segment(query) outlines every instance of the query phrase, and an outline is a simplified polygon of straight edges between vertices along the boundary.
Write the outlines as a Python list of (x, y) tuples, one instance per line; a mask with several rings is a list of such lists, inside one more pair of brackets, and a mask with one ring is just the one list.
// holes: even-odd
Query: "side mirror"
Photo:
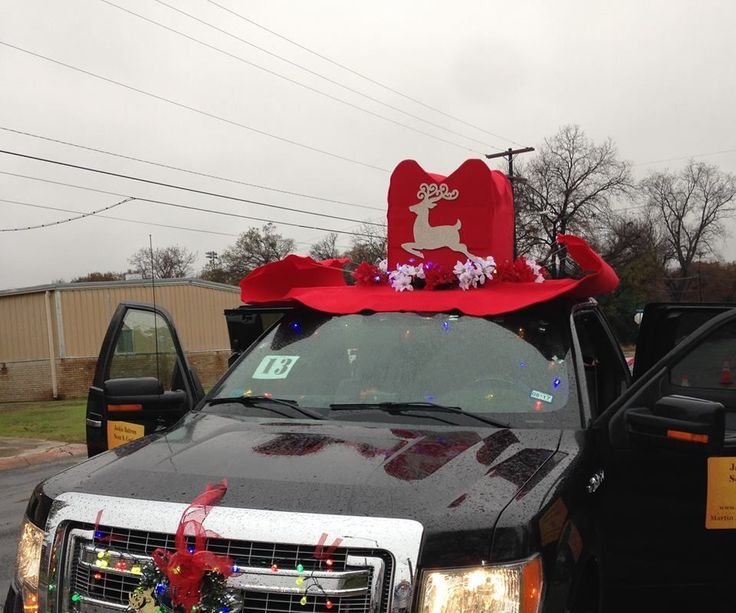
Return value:
[(692, 397), (674, 395), (664, 397), (657, 401), (652, 409), (644, 408), (634, 408), (627, 411), (625, 419), (628, 436), (633, 443), (639, 446), (647, 446), (674, 449), (672, 450), (715, 452), (723, 447), (725, 435), (725, 410), (723, 405), (719, 403)]
[(113, 413), (146, 412), (161, 412), (182, 410), (187, 400), (187, 393), (182, 390), (164, 392), (163, 387), (159, 380), (154, 377), (141, 377), (139, 378), (127, 378), (111, 379), (104, 382), (103, 390), (108, 412)]

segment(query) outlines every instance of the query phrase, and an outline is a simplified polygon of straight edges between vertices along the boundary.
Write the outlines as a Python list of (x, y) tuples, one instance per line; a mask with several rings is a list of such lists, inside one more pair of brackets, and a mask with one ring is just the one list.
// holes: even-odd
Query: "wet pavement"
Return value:
[(41, 439), (0, 437), (0, 471), (12, 468), (27, 466), (86, 455), (86, 446), (81, 444), (75, 444), (58, 441), (52, 441)]

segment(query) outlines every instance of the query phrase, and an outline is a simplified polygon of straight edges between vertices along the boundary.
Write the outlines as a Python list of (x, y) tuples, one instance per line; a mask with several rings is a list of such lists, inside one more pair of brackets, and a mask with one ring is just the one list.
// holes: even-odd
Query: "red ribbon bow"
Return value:
[[(171, 599), (173, 606), (182, 606), (185, 613), (189, 613), (194, 605), (200, 602), (202, 579), (207, 572), (217, 572), (228, 578), (232, 573), (233, 562), (229, 557), (215, 554), (204, 550), (206, 539), (218, 535), (203, 528), (203, 523), (209, 513), (211, 506), (219, 502), (227, 491), (227, 482), (224, 480), (213, 487), (208, 484), (207, 489), (196, 497), (183, 513), (175, 537), (175, 549), (173, 553), (160, 547), (152, 552), (152, 557), (155, 563), (168, 580)], [(194, 536), (194, 547), (191, 551), (187, 544), (187, 536)]]

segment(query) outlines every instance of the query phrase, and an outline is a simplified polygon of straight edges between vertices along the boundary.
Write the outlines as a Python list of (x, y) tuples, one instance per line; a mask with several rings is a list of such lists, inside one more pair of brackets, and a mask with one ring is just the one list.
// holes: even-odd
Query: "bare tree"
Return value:
[(135, 252), (128, 260), (133, 269), (140, 272), (146, 278), (181, 278), (186, 277), (192, 274), (192, 266), (196, 259), (197, 254), (177, 245), (154, 249), (152, 255), (150, 248), (144, 247)]
[(114, 272), (113, 271), (103, 272), (95, 271), (82, 276), (76, 277), (72, 279), (71, 283), (92, 282), (109, 281), (120, 280), (124, 278), (124, 273)]
[(610, 210), (610, 199), (628, 191), (631, 184), (630, 164), (618, 159), (616, 147), (610, 139), (599, 145), (588, 138), (578, 125), (563, 126), (552, 138), (546, 138), (535, 159), (518, 169), (525, 180), (515, 185), (516, 197), (518, 246), (521, 253), (532, 252), (551, 264), (550, 259), (556, 248), (557, 235), (571, 232), (587, 236), (592, 236), (602, 223), (602, 219)]
[(652, 173), (640, 184), (650, 213), (662, 230), (668, 244), (672, 258), (679, 268), (679, 276), (672, 279), (673, 296), (679, 300), (687, 287), (694, 260), (715, 253), (716, 242), (723, 236), (723, 219), (736, 209), (736, 177), (708, 164), (691, 161), (678, 173), (667, 171)]
[(200, 272), (198, 277), (204, 280), (220, 283), (233, 284), (227, 272), (223, 268), (220, 259), (216, 253), (211, 251), (212, 252), (207, 252), (207, 262)]
[(312, 245), (309, 251), (310, 256), (317, 261), (340, 257), (340, 252), (337, 246), (338, 234), (334, 233), (329, 233)]
[(224, 250), (220, 258), (222, 270), (226, 271), (228, 283), (236, 284), (251, 271), (262, 265), (281, 259), (294, 250), (295, 244), (292, 239), (285, 238), (277, 232), (273, 224), (269, 223), (260, 228), (251, 228), (239, 236), (235, 244)]
[(591, 241), (595, 247), (607, 262), (616, 269), (623, 267), (638, 259), (646, 258), (661, 271), (659, 276), (663, 278), (667, 263), (671, 260), (672, 254), (667, 241), (658, 225), (651, 216), (646, 214), (640, 215), (612, 214), (607, 218), (606, 225), (602, 233)]
[(387, 234), (386, 226), (381, 226), (365, 223), (364, 222), (357, 231), (361, 236), (354, 236), (352, 240), (352, 245), (350, 249), (346, 254), (354, 263), (366, 262), (375, 263), (387, 257)]

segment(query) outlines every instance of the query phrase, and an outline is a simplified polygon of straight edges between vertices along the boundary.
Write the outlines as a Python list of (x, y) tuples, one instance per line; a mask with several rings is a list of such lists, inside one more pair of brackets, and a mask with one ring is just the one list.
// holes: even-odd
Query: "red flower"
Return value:
[(363, 262), (353, 271), (352, 275), (357, 285), (362, 286), (370, 286), (383, 285), (387, 284), (388, 277), (385, 272), (381, 271), (376, 265), (367, 262)]
[[(499, 281), (516, 282), (536, 282), (537, 276), (533, 268), (529, 265), (529, 261), (524, 257), (519, 257), (513, 263), (507, 260), (497, 266), (497, 277)], [(545, 278), (548, 276), (547, 271), (541, 267), (540, 272)]]
[(458, 285), (458, 280), (453, 272), (445, 270), (439, 266), (435, 265), (430, 266), (425, 266), (424, 275), (425, 273), (425, 288), (429, 290), (449, 289)]
[[(206, 539), (217, 535), (205, 529), (203, 524), (212, 506), (221, 500), (227, 490), (227, 483), (225, 479), (213, 487), (208, 485), (206, 490), (197, 496), (182, 514), (175, 538), (176, 551), (172, 552), (162, 548), (155, 549), (152, 553), (152, 557), (157, 567), (168, 578), (172, 603), (176, 606), (181, 606), (186, 611), (191, 611), (192, 607), (198, 604), (202, 596), (201, 591), (203, 576), (209, 572), (219, 573), (226, 578), (232, 574), (233, 561), (228, 557), (216, 554), (205, 550)], [(187, 536), (194, 536), (194, 548), (190, 549), (187, 544)]]

